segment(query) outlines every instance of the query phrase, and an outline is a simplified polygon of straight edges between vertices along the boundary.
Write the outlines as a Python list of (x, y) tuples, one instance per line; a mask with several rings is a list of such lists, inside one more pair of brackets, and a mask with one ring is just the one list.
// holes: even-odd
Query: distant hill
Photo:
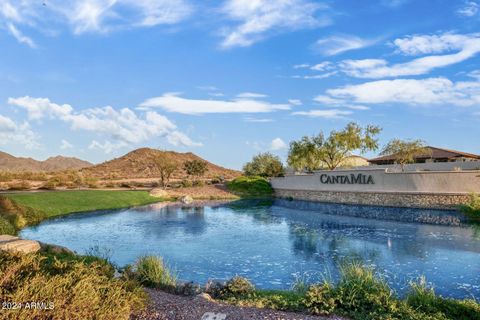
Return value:
[(24, 171), (39, 172), (43, 171), (47, 172), (56, 171), (60, 171), (70, 169), (80, 169), (94, 165), (92, 163), (72, 157), (68, 157), (58, 156), (49, 158), (44, 161), (40, 161), (30, 158), (16, 157), (4, 152), (0, 152), (0, 170), (7, 171)]
[(90, 167), (82, 169), (82, 172), (98, 178), (128, 179), (135, 178), (147, 178), (158, 177), (159, 173), (155, 165), (155, 158), (162, 154), (171, 161), (177, 164), (178, 169), (172, 178), (181, 179), (188, 177), (183, 170), (183, 163), (186, 161), (197, 160), (206, 161), (208, 170), (205, 175), (206, 178), (212, 178), (222, 176), (226, 178), (230, 178), (239, 176), (240, 172), (215, 165), (190, 152), (186, 153), (181, 153), (170, 151), (163, 151), (147, 148), (141, 148), (130, 152), (124, 156)]

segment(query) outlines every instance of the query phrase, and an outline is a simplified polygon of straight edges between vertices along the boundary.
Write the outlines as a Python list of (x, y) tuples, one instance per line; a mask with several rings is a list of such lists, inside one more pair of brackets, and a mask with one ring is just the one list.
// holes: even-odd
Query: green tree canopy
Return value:
[(426, 147), (426, 143), (422, 140), (411, 140), (409, 141), (397, 139), (393, 139), (383, 148), (380, 154), (383, 155), (393, 155), (395, 158), (395, 162), (401, 165), (403, 172), (405, 164), (411, 163), (415, 162), (415, 158), (419, 156), (431, 156), (431, 150)]
[(323, 133), (320, 133), (316, 136), (311, 137), (305, 136), (298, 141), (291, 142), (288, 157), (288, 164), (296, 170), (301, 170), (305, 169), (310, 171), (325, 167), (332, 170), (338, 167), (354, 150), (363, 153), (367, 151), (376, 150), (378, 147), (378, 139), (375, 137), (381, 132), (381, 128), (377, 126), (369, 125), (363, 128), (354, 122), (350, 122), (344, 129), (339, 131), (333, 130), (328, 137), (324, 137)]
[(264, 153), (261, 153), (253, 157), (251, 161), (245, 164), (243, 168), (243, 171), (246, 176), (277, 177), (283, 175), (284, 171), (283, 165), (279, 157), (268, 152)]
[(172, 175), (178, 168), (177, 169), (177, 164), (164, 155), (163, 154), (156, 157), (154, 162), (157, 169), (158, 169), (160, 176), (160, 180), (161, 186), (165, 189), (167, 188)]

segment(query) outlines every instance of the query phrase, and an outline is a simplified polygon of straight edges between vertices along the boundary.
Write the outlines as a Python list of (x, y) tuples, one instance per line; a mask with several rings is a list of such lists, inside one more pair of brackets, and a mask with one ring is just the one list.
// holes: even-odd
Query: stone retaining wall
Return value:
[(460, 205), (469, 202), (469, 194), (457, 194), (447, 193), (443, 194), (437, 193), (433, 194), (423, 193), (368, 192), (353, 192), (331, 191), (299, 190), (279, 189), (275, 189), (275, 193), (276, 197), (281, 198), (321, 202), (349, 204), (370, 205), (397, 207), (424, 208), (447, 209), (455, 209)]

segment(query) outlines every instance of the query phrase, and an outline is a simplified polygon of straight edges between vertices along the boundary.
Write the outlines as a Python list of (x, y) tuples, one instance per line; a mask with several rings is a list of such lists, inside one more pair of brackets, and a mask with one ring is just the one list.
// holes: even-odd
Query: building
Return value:
[(369, 161), (367, 158), (357, 155), (350, 155), (343, 161), (342, 162), (339, 167), (347, 168), (356, 167), (361, 167), (370, 165)]
[[(467, 153), (459, 151), (427, 146), (426, 148), (431, 151), (426, 154), (415, 157), (415, 163), (421, 163), (444, 162), (459, 162), (476, 161), (480, 161), (480, 156), (475, 154)], [(387, 155), (379, 157), (368, 160), (370, 161), (368, 162), (375, 165), (388, 165), (395, 164), (396, 160), (395, 155)]]

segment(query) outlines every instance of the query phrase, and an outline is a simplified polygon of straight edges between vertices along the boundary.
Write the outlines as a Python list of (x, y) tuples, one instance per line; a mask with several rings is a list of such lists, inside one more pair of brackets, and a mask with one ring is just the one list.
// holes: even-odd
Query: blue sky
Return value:
[(183, 152), (191, 151), (211, 161), (228, 167), (239, 168), (257, 152), (270, 151), (285, 158), (289, 141), (300, 137), (341, 128), (351, 121), (380, 125), (384, 129), (380, 137), (381, 145), (393, 138), (420, 138), (432, 145), (480, 154), (480, 2), (473, 0), (350, 0), (334, 1), (284, 0), (234, 0), (212, 1), (175, 0), (21, 0), (0, 0), (0, 150), (17, 155), (42, 159), (59, 154), (79, 157), (96, 163), (119, 156), (135, 148), (146, 146)]

